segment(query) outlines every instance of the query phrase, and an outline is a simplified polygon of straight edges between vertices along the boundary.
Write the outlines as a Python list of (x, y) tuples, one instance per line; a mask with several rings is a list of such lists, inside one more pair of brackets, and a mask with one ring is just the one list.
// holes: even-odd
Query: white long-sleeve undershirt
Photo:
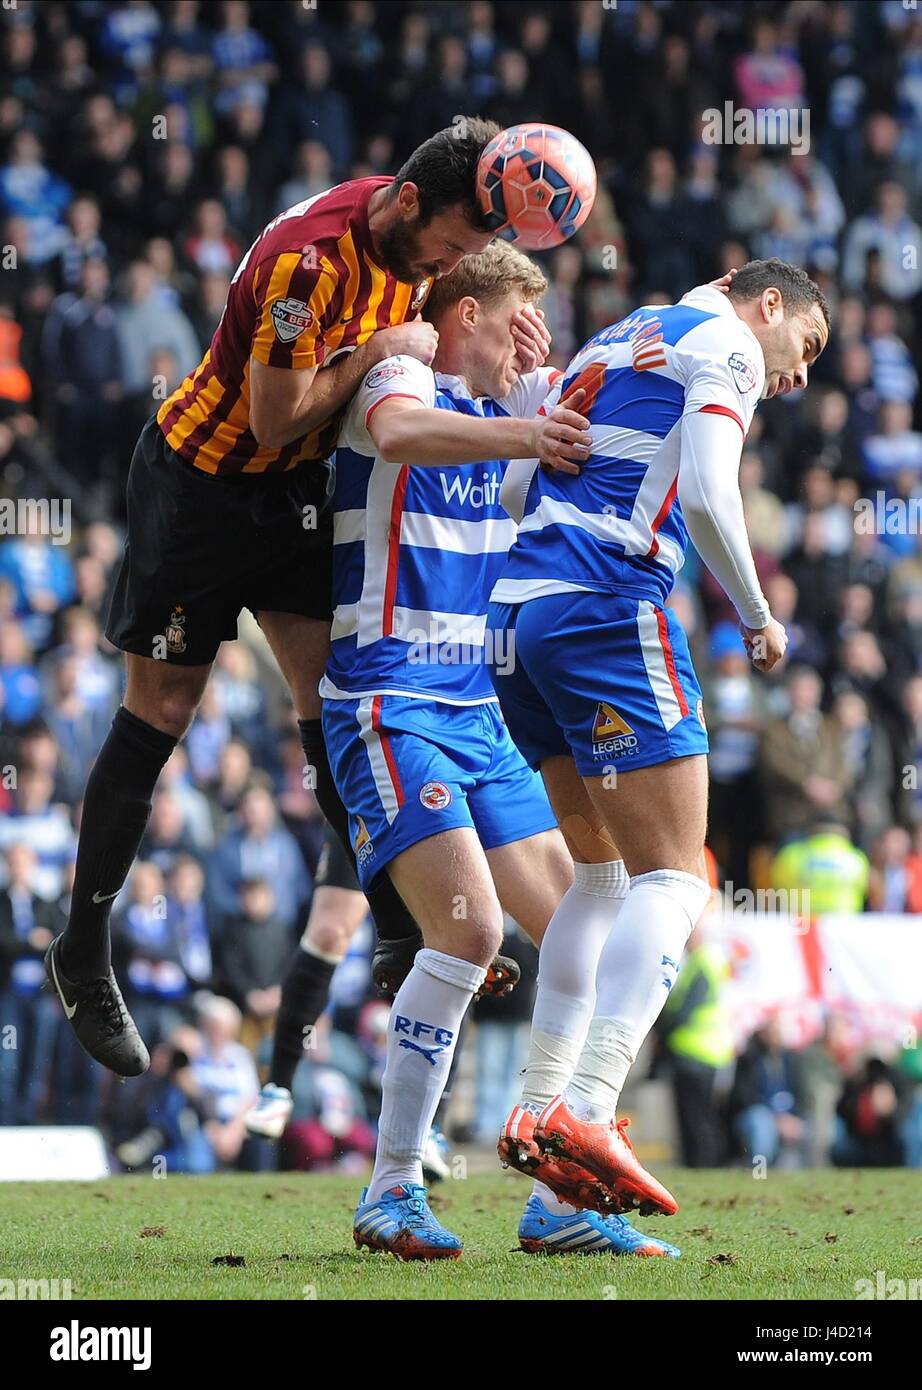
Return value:
[(765, 627), (770, 620), (770, 611), (761, 589), (747, 533), (739, 484), (739, 473), (742, 439), (738, 423), (725, 414), (697, 411), (684, 416), (681, 423), (681, 447), (678, 480), (678, 498), (690, 537), (701, 558), (729, 597), (744, 625), (755, 630)]

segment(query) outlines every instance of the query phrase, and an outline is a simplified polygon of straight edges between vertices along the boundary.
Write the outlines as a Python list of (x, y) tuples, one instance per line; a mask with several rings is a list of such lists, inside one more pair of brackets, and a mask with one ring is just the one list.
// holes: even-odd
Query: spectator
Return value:
[(43, 679), (51, 679), (56, 661), (63, 659), (74, 660), (77, 691), (87, 707), (110, 717), (117, 703), (118, 689), (118, 673), (111, 661), (103, 657), (100, 652), (101, 634), (98, 618), (86, 607), (74, 606), (65, 611), (59, 625), (61, 644), (52, 655), (46, 656), (42, 665)]
[(899, 333), (896, 306), (886, 302), (879, 302), (871, 307), (868, 316), (868, 336), (874, 386), (883, 401), (896, 400), (914, 402), (918, 391), (919, 380), (908, 346)]
[(244, 793), (250, 783), (253, 767), (250, 750), (241, 741), (233, 739), (222, 748), (219, 760), (217, 782), (210, 789), (210, 806), (214, 831), (219, 834), (227, 830), (230, 821), (235, 816)]
[(906, 684), (902, 693), (902, 728), (898, 754), (899, 777), (902, 795), (901, 810), (907, 821), (914, 826), (922, 825), (922, 674), (911, 678)]
[(115, 405), (121, 394), (121, 362), (115, 312), (109, 301), (109, 271), (105, 260), (87, 259), (82, 265), (79, 278), (79, 292), (63, 294), (54, 301), (46, 319), (43, 340), (44, 369), (56, 384), (55, 391), (57, 449), (62, 457), (72, 458), (78, 477), (85, 482), (93, 481), (114, 436)]
[(0, 625), (0, 682), (4, 722), (9, 725), (21, 726), (29, 723), (39, 715), (42, 705), (42, 692), (37, 670), (32, 659), (31, 648), (23, 626), (12, 618), (5, 618)]
[(719, 623), (711, 635), (709, 650), (711, 679), (707, 693), (710, 746), (710, 841), (733, 882), (744, 887), (749, 881), (749, 854), (760, 833), (756, 772), (760, 734), (765, 715), (763, 696), (736, 626)]
[(231, 1165), (240, 1157), (245, 1141), (243, 1117), (254, 1101), (258, 1087), (256, 1069), (250, 1053), (239, 1041), (241, 1018), (239, 1010), (227, 999), (213, 997), (201, 1006), (199, 1017), (203, 1046), (191, 1059), (191, 1069), (199, 1100), (210, 1117), (206, 1123), (206, 1132), (219, 1166)]
[(901, 914), (913, 910), (910, 906), (911, 901), (919, 902), (921, 887), (911, 855), (912, 844), (909, 833), (902, 826), (890, 826), (880, 836), (872, 851), (869, 893), (869, 904), (872, 911)]
[(162, 1151), (169, 1171), (200, 1173), (217, 1171), (245, 1161), (248, 1149), (253, 1154), (254, 1142), (247, 1140), (243, 1117), (257, 1095), (258, 1079), (251, 1055), (237, 1040), (241, 1014), (230, 1001), (213, 995), (199, 1007), (200, 1031), (183, 1025), (153, 1051), (151, 1074), (144, 1081), (139, 1131), (117, 1148), (118, 1159), (130, 1168), (140, 1167)]
[[(856, 290), (869, 287), (877, 274), (880, 289), (891, 299), (901, 302), (913, 298), (922, 288), (922, 265), (912, 265), (904, 254), (906, 246), (918, 246), (922, 240), (922, 228), (907, 214), (908, 196), (905, 187), (893, 179), (885, 179), (878, 187), (874, 201), (874, 211), (865, 213), (854, 221), (846, 234), (843, 261), (843, 281), (849, 289)], [(879, 273), (872, 267), (879, 258)]]
[[(220, 150), (217, 161), (217, 184), (213, 194), (223, 208), (229, 229), (241, 237), (246, 245), (256, 238), (268, 218), (265, 192), (258, 167), (254, 169), (246, 151), (236, 145), (229, 145)], [(312, 191), (320, 192), (332, 186), (333, 178), (328, 177)], [(292, 203), (302, 200), (298, 197), (294, 197)]]
[(735, 69), (739, 102), (742, 106), (757, 111), (768, 109), (798, 112), (804, 105), (804, 75), (797, 57), (781, 43), (776, 27), (768, 21), (759, 19), (755, 24), (753, 49), (738, 58)]
[(830, 719), (821, 713), (822, 683), (816, 672), (806, 666), (791, 669), (786, 687), (789, 704), (787, 716), (768, 722), (762, 739), (759, 764), (769, 835), (777, 841), (802, 832), (820, 816), (842, 822), (847, 815), (846, 798), (849, 788), (849, 771), (838, 732)]
[(139, 857), (156, 865), (163, 875), (169, 873), (179, 858), (188, 855), (191, 849), (191, 843), (186, 833), (182, 802), (177, 794), (167, 787), (158, 787), (154, 794), (149, 821), (139, 849)]
[(121, 355), (122, 385), (127, 396), (151, 402), (152, 375), (150, 369), (151, 353), (157, 350), (167, 350), (175, 357), (180, 376), (193, 371), (198, 362), (199, 350), (191, 324), (181, 310), (159, 304), (155, 293), (156, 275), (152, 266), (143, 261), (135, 261), (128, 269), (125, 297), (116, 309), (116, 323)]
[(116, 901), (113, 922), (113, 951), (123, 958), (124, 964), (120, 974), (126, 983), (126, 1000), (139, 1030), (149, 1047), (155, 1047), (181, 1022), (180, 1006), (190, 993), (190, 985), (182, 964), (182, 955), (168, 910), (163, 873), (154, 862), (139, 860), (134, 867), (130, 880)]
[(230, 283), (230, 277), (220, 273), (205, 273), (200, 278), (197, 299), (192, 311), (192, 323), (203, 352), (208, 348), (222, 315)]
[(102, 223), (101, 211), (97, 200), (88, 196), (77, 196), (67, 210), (65, 236), (59, 259), (59, 278), (64, 292), (77, 292), (83, 287), (83, 272), (88, 262), (108, 262), (108, 250), (100, 235)]
[(196, 786), (190, 771), (187, 753), (183, 744), (179, 742), (165, 765), (158, 783), (158, 789), (172, 793), (178, 803), (184, 837), (195, 854), (213, 849), (214, 837), (210, 804), (206, 795)]
[(270, 883), (262, 878), (249, 878), (240, 885), (241, 913), (226, 922), (222, 933), (220, 951), (220, 970), (227, 992), (243, 1013), (241, 1040), (256, 1055), (262, 1038), (271, 1032), (281, 997), (281, 982), (291, 954), (293, 942), (289, 927), (276, 913), (275, 893)]
[(63, 223), (64, 215), (71, 201), (72, 193), (67, 183), (45, 165), (42, 144), (33, 131), (24, 128), (14, 136), (8, 150), (8, 162), (0, 167), (0, 210), (4, 215), (22, 218), (28, 226), (29, 263), (44, 266), (61, 253), (67, 243), (67, 234)]
[(834, 698), (832, 715), (838, 728), (848, 770), (850, 823), (854, 826), (857, 844), (866, 851), (890, 819), (894, 786), (891, 746), (884, 728), (870, 717), (869, 701), (859, 692), (843, 687)]
[(696, 927), (688, 941), (682, 967), (657, 1024), (657, 1033), (667, 1053), (680, 1132), (682, 1163), (691, 1168), (717, 1167), (724, 1159), (720, 1109), (715, 1093), (718, 1074), (732, 1063), (735, 1053), (723, 991), (728, 972), (726, 960), (707, 940), (706, 931)]
[(784, 894), (785, 910), (797, 916), (809, 917), (830, 914), (855, 914), (863, 911), (869, 885), (869, 865), (867, 856), (852, 843), (847, 828), (831, 819), (817, 821), (802, 838), (791, 841), (783, 846), (772, 863), (770, 875), (771, 888)]
[(806, 1099), (800, 1075), (797, 1054), (785, 1044), (777, 1021), (771, 1020), (754, 1033), (737, 1061), (729, 1104), (734, 1134), (748, 1160), (772, 1166), (802, 1167), (808, 1137), (803, 1116)]
[(228, 233), (227, 215), (222, 203), (215, 199), (208, 199), (199, 204), (194, 215), (194, 225), (192, 233), (184, 244), (184, 255), (202, 272), (230, 275), (240, 259), (243, 250)]
[(909, 469), (917, 478), (922, 476), (922, 433), (912, 429), (912, 408), (908, 402), (901, 400), (887, 400), (882, 404), (879, 415), (880, 429), (864, 441), (863, 458), (865, 469), (870, 479), (886, 481), (893, 478), (900, 470)]
[(646, 289), (665, 293), (668, 302), (675, 302), (693, 282), (693, 268), (690, 251), (674, 237), (672, 230), (684, 217), (683, 201), (674, 159), (667, 149), (653, 149), (647, 158), (644, 184), (636, 200), (632, 201), (628, 224), (638, 255), (638, 270)]
[(89, 705), (80, 691), (80, 670), (77, 658), (64, 653), (55, 662), (52, 693), (48, 699), (47, 724), (57, 743), (60, 755), (57, 780), (57, 792), (68, 803), (76, 803), (82, 796), (89, 772), (108, 730), (111, 711)]
[(264, 37), (250, 26), (250, 6), (243, 0), (224, 0), (220, 7), (221, 27), (214, 39), (212, 53), (219, 88), (215, 106), (220, 115), (227, 114), (243, 102), (264, 106), (269, 98), (268, 85), (275, 73), (271, 50)]
[(211, 986), (213, 974), (212, 947), (212, 933), (208, 910), (204, 895), (204, 873), (200, 862), (191, 855), (180, 855), (175, 860), (168, 874), (167, 919), (170, 934), (178, 947), (180, 963), (193, 990)]
[(287, 931), (293, 932), (302, 915), (310, 894), (310, 879), (296, 842), (287, 830), (278, 825), (272, 797), (266, 787), (257, 784), (249, 787), (242, 797), (239, 808), (240, 824), (221, 839), (211, 857), (208, 875), (208, 896), (216, 912), (227, 920), (236, 917), (242, 908), (240, 891), (245, 880), (260, 877), (272, 884), (276, 897), (276, 912)]
[(309, 42), (302, 51), (299, 66), (299, 83), (285, 87), (279, 94), (273, 114), (273, 127), (277, 133), (276, 144), (280, 161), (287, 167), (289, 158), (297, 146), (310, 139), (320, 142), (329, 153), (333, 169), (339, 174), (347, 170), (353, 157), (354, 139), (350, 104), (333, 83), (331, 59), (328, 52), (319, 42)]
[(306, 139), (298, 145), (292, 162), (294, 173), (280, 188), (276, 212), (281, 212), (322, 192), (334, 183), (330, 151), (318, 139)]
[(41, 652), (50, 644), (55, 614), (74, 599), (75, 593), (72, 563), (65, 548), (43, 532), (40, 514), (36, 512), (29, 516), (24, 534), (7, 540), (0, 549), (0, 580), (9, 580), (13, 587), (15, 599), (15, 612), (34, 651)]
[(831, 1152), (831, 1161), (837, 1167), (900, 1167), (905, 1162), (905, 1142), (902, 1129), (908, 1110), (909, 1088), (904, 1077), (880, 1057), (870, 1056), (855, 1076), (846, 1079), (837, 1107), (841, 1126)]
[(55, 1001), (39, 995), (44, 981), (43, 957), (54, 936), (63, 929), (64, 921), (57, 908), (34, 892), (38, 860), (35, 852), (27, 842), (13, 841), (5, 848), (6, 886), (0, 893), (0, 1109), (0, 1124), (33, 1124), (39, 1121), (42, 1101), (47, 1084), (57, 1025)]
[[(66, 868), (75, 856), (76, 842), (70, 819), (64, 806), (53, 803), (54, 779), (50, 771), (25, 764), (16, 770), (16, 786), (11, 805), (0, 819), (0, 851), (4, 851), (12, 844), (20, 842), (31, 848), (37, 858), (31, 881), (34, 892), (47, 901), (54, 901), (63, 891)], [(0, 864), (1, 886), (6, 886), (5, 866)]]
[(221, 754), (232, 734), (231, 722), (225, 713), (221, 687), (211, 680), (206, 687), (194, 720), (186, 739), (186, 747), (190, 765), (197, 783), (207, 785), (217, 778)]

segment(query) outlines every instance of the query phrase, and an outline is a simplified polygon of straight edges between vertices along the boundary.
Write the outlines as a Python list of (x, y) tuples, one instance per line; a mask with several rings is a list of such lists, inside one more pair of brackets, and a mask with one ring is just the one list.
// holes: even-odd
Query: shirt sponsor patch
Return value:
[(278, 299), (272, 306), (271, 313), (276, 335), (281, 342), (289, 344), (314, 323), (314, 314), (304, 302), (293, 298)]
[(748, 357), (738, 352), (731, 355), (727, 361), (737, 386), (741, 394), (745, 394), (754, 389), (757, 381), (757, 372), (754, 364)]
[(365, 380), (365, 388), (372, 389), (391, 379), (406, 378), (410, 375), (405, 367), (396, 363), (392, 363), (377, 368), (371, 371)]

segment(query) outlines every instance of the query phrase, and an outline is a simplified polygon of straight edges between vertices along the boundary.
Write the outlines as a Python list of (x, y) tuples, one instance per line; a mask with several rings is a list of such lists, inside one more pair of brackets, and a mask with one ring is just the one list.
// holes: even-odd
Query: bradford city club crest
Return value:
[(181, 606), (175, 606), (165, 633), (166, 644), (169, 652), (176, 654), (183, 654), (186, 649), (186, 635), (184, 629), (186, 617)]

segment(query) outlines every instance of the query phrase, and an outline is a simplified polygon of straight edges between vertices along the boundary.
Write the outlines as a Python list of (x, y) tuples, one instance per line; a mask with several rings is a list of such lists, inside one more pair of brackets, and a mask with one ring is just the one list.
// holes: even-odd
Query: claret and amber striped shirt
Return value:
[(270, 222), (243, 258), (231, 284), (225, 309), (205, 358), (162, 405), (156, 416), (170, 446), (190, 463), (208, 473), (220, 475), (285, 471), (304, 461), (324, 459), (334, 448), (342, 410), (308, 434), (277, 450), (261, 447), (249, 429), (249, 378), (251, 357), (268, 366), (297, 369), (320, 366), (340, 350), (364, 344), (376, 329), (401, 324), (418, 313), (432, 284), (426, 279), (415, 285), (398, 281), (376, 261), (368, 225), (368, 204), (372, 194), (392, 180), (377, 177), (345, 182), (288, 209)]

